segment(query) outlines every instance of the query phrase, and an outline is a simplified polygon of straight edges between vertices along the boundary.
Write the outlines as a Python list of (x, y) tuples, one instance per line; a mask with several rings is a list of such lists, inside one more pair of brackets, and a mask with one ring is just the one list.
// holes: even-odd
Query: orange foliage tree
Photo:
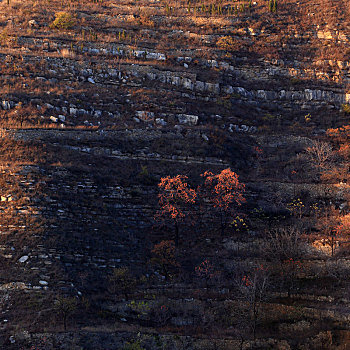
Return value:
[(175, 243), (177, 247), (179, 243), (179, 223), (185, 219), (186, 215), (186, 207), (195, 203), (197, 195), (196, 190), (190, 189), (186, 181), (188, 176), (180, 175), (173, 177), (163, 177), (158, 185), (159, 191), (158, 197), (160, 208), (156, 216), (157, 217), (163, 219), (170, 219), (174, 223), (175, 229)]
[(227, 222), (227, 218), (233, 215), (237, 206), (240, 206), (245, 200), (244, 194), (245, 190), (245, 185), (239, 182), (239, 176), (229, 168), (222, 170), (218, 175), (208, 171), (200, 175), (204, 178), (204, 185), (201, 189), (208, 202), (212, 205), (219, 215), (220, 219), (221, 232), (224, 233)]
[(350, 125), (346, 125), (335, 129), (328, 129), (327, 134), (331, 139), (333, 145), (334, 151), (334, 162), (327, 172), (323, 175), (323, 179), (328, 182), (332, 182), (339, 181), (343, 182), (345, 179), (345, 182), (349, 180), (350, 153)]
[(348, 215), (345, 215), (340, 218), (340, 222), (337, 228), (341, 233), (345, 235), (349, 235), (350, 233), (350, 214), (346, 214)]
[(336, 249), (342, 247), (343, 252), (349, 249), (349, 242), (348, 238), (350, 233), (350, 214), (346, 214), (348, 215), (341, 216), (338, 220), (338, 224), (333, 228), (333, 234), (332, 236), (328, 238), (327, 242), (331, 248), (331, 254), (333, 257), (335, 250)]
[(323, 215), (317, 222), (317, 227), (323, 235), (323, 245), (327, 245), (330, 249), (331, 256), (333, 257), (338, 247), (340, 242), (343, 235), (346, 230), (346, 222), (341, 220), (340, 219), (338, 210), (331, 208), (325, 208)]

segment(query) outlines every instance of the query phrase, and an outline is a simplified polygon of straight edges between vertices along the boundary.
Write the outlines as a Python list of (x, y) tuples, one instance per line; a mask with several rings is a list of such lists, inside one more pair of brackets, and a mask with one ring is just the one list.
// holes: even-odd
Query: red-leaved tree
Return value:
[(158, 197), (160, 208), (156, 216), (158, 218), (170, 220), (172, 221), (175, 227), (175, 245), (178, 246), (179, 242), (179, 223), (185, 219), (186, 215), (186, 210), (189, 206), (194, 204), (197, 196), (196, 190), (190, 189), (186, 181), (188, 176), (180, 175), (173, 177), (163, 177), (158, 185), (159, 191)]
[(218, 175), (208, 171), (201, 175), (204, 179), (204, 186), (200, 189), (207, 201), (212, 205), (219, 216), (222, 235), (224, 233), (227, 222), (227, 218), (234, 215), (236, 207), (241, 205), (245, 200), (244, 194), (245, 190), (245, 185), (239, 182), (239, 176), (229, 168), (222, 170)]

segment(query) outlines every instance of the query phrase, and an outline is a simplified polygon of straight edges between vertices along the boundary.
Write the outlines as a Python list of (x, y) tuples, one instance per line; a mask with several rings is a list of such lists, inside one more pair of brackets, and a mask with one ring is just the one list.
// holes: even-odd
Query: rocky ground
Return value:
[[(267, 1), (246, 2), (118, 1), (67, 1), (41, 0), (25, 2), (11, 0), (0, 4), (0, 117), (1, 245), (0, 290), (1, 294), (0, 343), (3, 349), (132, 349), (342, 349), (348, 348), (349, 294), (348, 278), (349, 260), (346, 248), (331, 256), (326, 228), (320, 229), (317, 222), (346, 214), (348, 191), (346, 170), (328, 174), (342, 162), (334, 156), (320, 177), (306, 151), (317, 140), (332, 144), (333, 150), (338, 150), (340, 141), (330, 137), (326, 130), (348, 124), (350, 64), (349, 4), (342, 1), (284, 1), (271, 13)], [(173, 239), (173, 226), (161, 224), (155, 217), (158, 207), (158, 182), (164, 176), (187, 175), (192, 186), (197, 186), (206, 170), (217, 173), (229, 167), (240, 175), (239, 180), (246, 185), (246, 203), (238, 210), (250, 228), (237, 232), (231, 225), (222, 236), (209, 210), (204, 216), (204, 223), (183, 224), (175, 274), (167, 280), (152, 262), (152, 249), (159, 241)], [(275, 228), (296, 227), (302, 234), (302, 254), (281, 285), (274, 267), (274, 259), (264, 247), (268, 233)], [(262, 263), (269, 271), (269, 285), (260, 301), (256, 332), (253, 337), (249, 313), (237, 314), (251, 302), (237, 297), (237, 269), (252, 271)], [(110, 277), (114, 269), (127, 267), (138, 282), (127, 297), (112, 290)], [(203, 282), (196, 274), (194, 268), (208, 258), (215, 268), (215, 278)], [(303, 207), (293, 212), (290, 204), (301, 199)], [(56, 22), (59, 11), (67, 14), (66, 22)], [(67, 322), (64, 326), (64, 308), (74, 304), (66, 313)], [(346, 247), (347, 238), (335, 242)]]

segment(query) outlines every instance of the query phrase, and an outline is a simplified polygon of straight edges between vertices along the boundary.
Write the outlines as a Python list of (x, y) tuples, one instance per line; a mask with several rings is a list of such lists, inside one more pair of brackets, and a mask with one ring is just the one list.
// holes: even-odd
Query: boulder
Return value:
[(32, 19), (33, 20), (29, 20), (28, 23), (29, 27), (31, 28), (35, 28), (39, 27), (39, 26), (36, 20)]
[(178, 114), (177, 117), (180, 124), (195, 125), (197, 125), (199, 117), (195, 115), (183, 114)]
[(22, 263), (26, 262), (29, 258), (29, 256), (25, 255), (26, 256), (22, 256), (18, 261), (21, 263)]
[(136, 111), (135, 116), (141, 120), (145, 122), (153, 121), (155, 116), (153, 112), (145, 111)]

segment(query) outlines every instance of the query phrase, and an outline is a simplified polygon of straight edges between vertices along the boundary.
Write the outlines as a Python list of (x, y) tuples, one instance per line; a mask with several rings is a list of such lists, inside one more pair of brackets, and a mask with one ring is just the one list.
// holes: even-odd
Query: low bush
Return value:
[(61, 30), (67, 30), (72, 28), (75, 24), (75, 19), (72, 14), (65, 12), (59, 12), (55, 14), (55, 20), (50, 24), (50, 28), (53, 28)]
[(346, 114), (350, 114), (350, 104), (342, 104), (342, 111)]

